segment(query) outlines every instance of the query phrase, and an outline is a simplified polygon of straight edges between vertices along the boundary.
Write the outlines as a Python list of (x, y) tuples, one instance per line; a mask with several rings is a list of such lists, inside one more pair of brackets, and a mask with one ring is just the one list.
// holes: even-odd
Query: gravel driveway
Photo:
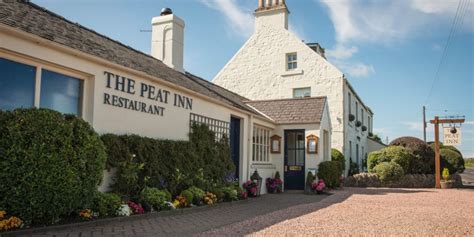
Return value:
[(334, 195), (316, 203), (307, 204), (274, 212), (263, 217), (259, 217), (204, 233), (206, 235), (227, 235), (231, 233), (236, 233), (240, 229), (286, 215), (299, 209), (315, 209), (316, 211), (283, 221), (250, 234), (254, 236), (350, 236), (378, 236), (382, 235), (411, 236), (452, 236), (457, 235), (474, 236), (474, 191), (453, 189), (449, 190), (419, 189), (390, 189), (380, 188), (376, 189), (352, 188), (347, 188), (342, 191), (336, 191)]

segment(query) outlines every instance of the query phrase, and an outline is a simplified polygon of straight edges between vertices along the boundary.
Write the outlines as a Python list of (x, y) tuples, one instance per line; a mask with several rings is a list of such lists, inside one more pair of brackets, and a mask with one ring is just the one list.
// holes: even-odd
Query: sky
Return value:
[[(461, 127), (462, 143), (459, 147), (465, 157), (474, 157), (474, 62), (474, 4), (470, 0), (287, 0), (289, 11), (289, 30), (306, 42), (318, 42), (325, 48), (329, 61), (343, 71), (363, 101), (374, 113), (374, 133), (379, 134), (385, 143), (401, 136), (412, 136), (423, 138), (422, 105), (426, 106), (427, 121), (437, 116), (465, 116), (466, 121)], [(253, 33), (254, 23), (253, 13), (259, 0), (49, 0), (33, 0), (33, 2), (66, 18), (146, 53), (150, 53), (151, 39), (151, 18), (158, 15), (163, 7), (170, 7), (175, 14), (185, 21), (184, 66), (186, 70), (209, 80), (216, 75)], [(434, 127), (428, 123), (427, 140), (432, 142)]]

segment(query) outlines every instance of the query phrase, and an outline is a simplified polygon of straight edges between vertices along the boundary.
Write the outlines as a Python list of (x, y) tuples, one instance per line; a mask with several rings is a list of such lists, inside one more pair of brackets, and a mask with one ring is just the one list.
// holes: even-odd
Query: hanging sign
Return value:
[(450, 127), (445, 127), (443, 130), (443, 145), (460, 145), (461, 143), (461, 128), (457, 127), (458, 128)]

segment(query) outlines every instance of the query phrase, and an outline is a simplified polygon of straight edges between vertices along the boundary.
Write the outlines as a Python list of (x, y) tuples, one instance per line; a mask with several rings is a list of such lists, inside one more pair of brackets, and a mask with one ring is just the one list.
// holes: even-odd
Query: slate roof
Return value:
[(103, 59), (119, 65), (143, 72), (149, 75), (172, 83), (220, 101), (240, 109), (256, 114), (257, 112), (242, 102), (245, 98), (190, 73), (182, 73), (166, 66), (163, 62), (146, 54), (80, 25), (72, 22), (54, 13), (27, 1), (13, 0), (0, 0), (0, 23), (38, 36), (43, 38)]
[(265, 115), (271, 118), (275, 123), (280, 124), (289, 124), (316, 123), (320, 123), (321, 121), (325, 106), (326, 101), (326, 97), (307, 97), (303, 98), (298, 98), (286, 99), (272, 100), (246, 101), (247, 104), (250, 105)]

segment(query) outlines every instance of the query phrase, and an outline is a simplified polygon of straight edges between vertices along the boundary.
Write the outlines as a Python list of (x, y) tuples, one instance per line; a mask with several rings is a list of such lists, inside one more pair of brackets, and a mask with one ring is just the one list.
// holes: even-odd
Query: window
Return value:
[(361, 115), (362, 121), (362, 125), (364, 125), (364, 112), (362, 107), (361, 110)]
[(356, 144), (356, 163), (359, 168), (360, 163), (359, 160), (359, 144)]
[(62, 113), (73, 114), (79, 116), (81, 115), (83, 82), (82, 80), (47, 70), (43, 69), (41, 79), (41, 90), (40, 107), (52, 109), (58, 111)]
[(297, 54), (295, 53), (290, 53), (286, 55), (287, 70), (292, 70), (297, 69)]
[(372, 121), (371, 123), (371, 118), (372, 117), (368, 116), (368, 131), (371, 132), (372, 132), (372, 125), (371, 127), (372, 123), (371, 125)]
[(34, 106), (35, 86), (36, 69), (35, 67), (19, 63), (2, 58), (0, 58), (0, 70), (1, 74), (0, 81), (0, 110), (12, 110), (18, 108), (29, 108)]
[(255, 162), (266, 163), (270, 162), (269, 156), (270, 150), (270, 130), (259, 126), (254, 125), (253, 130), (253, 146), (252, 161)]
[(311, 95), (311, 88), (309, 87), (305, 88), (297, 88), (293, 89), (293, 98), (310, 97)]
[(358, 113), (359, 109), (358, 111), (358, 102), (357, 101), (355, 102), (356, 108), (356, 115), (355, 119), (356, 117), (356, 121), (359, 120)]
[(229, 122), (219, 120), (192, 113), (190, 113), (190, 129), (193, 124), (203, 124), (207, 125), (209, 129), (215, 133), (216, 139), (216, 140), (220, 140), (221, 138), (225, 136), (228, 138), (229, 132)]
[[(352, 112), (351, 107), (352, 109), (352, 100), (351, 95), (352, 94), (348, 93), (348, 113), (349, 115), (353, 113), (350, 112)], [(350, 118), (348, 121), (350, 122)]]

